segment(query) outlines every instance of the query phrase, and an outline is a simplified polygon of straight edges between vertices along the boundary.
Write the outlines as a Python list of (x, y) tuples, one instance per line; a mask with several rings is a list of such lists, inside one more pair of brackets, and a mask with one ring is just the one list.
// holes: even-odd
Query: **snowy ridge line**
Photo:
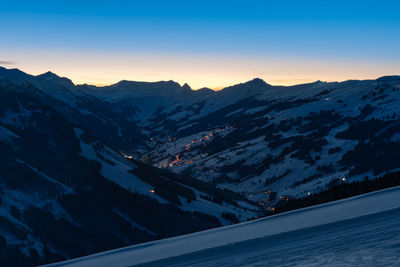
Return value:
[(229, 226), (212, 229), (190, 234), (141, 244), (108, 251), (58, 263), (46, 265), (44, 266), (82, 266), (86, 267), (99, 266), (130, 266), (138, 264), (149, 263), (158, 260), (179, 256), (186, 254), (236, 243), (268, 236), (341, 221), (382, 212), (398, 208), (400, 207), (400, 186), (352, 197), (323, 204), (283, 213), (268, 217)]

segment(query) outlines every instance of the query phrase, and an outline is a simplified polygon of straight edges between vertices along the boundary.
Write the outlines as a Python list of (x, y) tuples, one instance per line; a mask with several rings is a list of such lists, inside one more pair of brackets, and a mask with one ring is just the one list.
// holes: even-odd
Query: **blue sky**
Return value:
[(182, 83), (187, 82), (195, 88), (206, 86), (217, 88), (259, 77), (273, 84), (290, 84), (320, 80), (335, 80), (375, 78), (382, 75), (400, 74), (400, 1), (322, 1), (116, 1), (0, 1), (0, 65), (19, 68), (30, 73), (37, 74), (50, 70), (71, 78), (76, 83), (108, 84), (123, 79), (155, 81), (172, 79)]

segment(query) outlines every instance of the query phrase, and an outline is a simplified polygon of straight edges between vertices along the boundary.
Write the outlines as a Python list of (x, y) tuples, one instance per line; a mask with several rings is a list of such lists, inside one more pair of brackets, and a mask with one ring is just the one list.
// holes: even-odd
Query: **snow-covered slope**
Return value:
[[(228, 188), (237, 192), (244, 192), (254, 200), (268, 207), (284, 196), (301, 197), (323, 190), (331, 185), (341, 181), (353, 181), (373, 178), (398, 169), (400, 165), (394, 160), (400, 153), (399, 135), (400, 131), (400, 76), (391, 76), (375, 80), (335, 82), (331, 83), (319, 82), (287, 87), (263, 85), (260, 81), (256, 83), (261, 89), (254, 91), (244, 89), (243, 85), (235, 87), (247, 92), (254, 92), (246, 98), (237, 97), (238, 101), (213, 111), (209, 114), (200, 112), (200, 118), (195, 116), (184, 122), (178, 121), (175, 126), (170, 120), (167, 125), (175, 130), (152, 150), (143, 155), (142, 159), (156, 166), (167, 168), (175, 172), (189, 174), (200, 179), (216, 183), (221, 187)], [(205, 107), (228, 94), (232, 89), (228, 88), (207, 100)], [(276, 192), (277, 198), (271, 201), (270, 192)], [(156, 136), (159, 132), (150, 132)]]
[(84, 85), (75, 86), (66, 78), (62, 78), (50, 72), (37, 76), (31, 76), (20, 71), (0, 68), (0, 81), (4, 86), (22, 88), (63, 114), (71, 122), (78, 125), (111, 146), (116, 150), (157, 167), (165, 168), (173, 172), (192, 177), (241, 193), (269, 209), (282, 197), (301, 197), (323, 190), (340, 181), (352, 181), (375, 178), (400, 167), (395, 159), (400, 151), (400, 76), (389, 76), (373, 80), (334, 82), (317, 82), (292, 86), (271, 86), (259, 78), (218, 91), (206, 89), (195, 91), (186, 84), (182, 86), (172, 81), (166, 81), (149, 83), (145, 82), (122, 81), (111, 86), (99, 87)]
[[(16, 259), (28, 261), (35, 264), (76, 257), (126, 245), (187, 233), (240, 221), (245, 221), (260, 214), (259, 208), (272, 211), (293, 198), (301, 198), (350, 181), (370, 180), (399, 170), (400, 138), (400, 76), (384, 77), (374, 80), (335, 82), (317, 82), (286, 87), (269, 85), (259, 78), (218, 91), (207, 89), (195, 91), (187, 85), (182, 86), (172, 81), (151, 83), (123, 81), (111, 86), (97, 87), (86, 85), (75, 86), (70, 80), (49, 72), (35, 77), (16, 69), (0, 68), (0, 231), (0, 250), (7, 255), (3, 260)], [(65, 229), (68, 235), (75, 236), (75, 244), (63, 238), (57, 229)]]
[(84, 125), (86, 129), (94, 133), (101, 139), (116, 147), (130, 150), (134, 148), (137, 149), (144, 146), (147, 139), (136, 125), (123, 116), (117, 116), (106, 103), (92, 96), (79, 94), (81, 93), (70, 80), (66, 78), (60, 77), (53, 73), (49, 72), (36, 76), (29, 75), (17, 69), (8, 69), (0, 67), (0, 86), (6, 90), (28, 95), (38, 101), (50, 107), (60, 113), (72, 123), (79, 125)]
[[(149, 178), (149, 173), (143, 171), (143, 165), (135, 163), (129, 156), (125, 157), (107, 146), (96, 140), (89, 142), (83, 137), (85, 133), (82, 129), (74, 128), (76, 134), (80, 141), (81, 155), (88, 159), (98, 162), (101, 166), (101, 175), (112, 182), (133, 193), (141, 194), (153, 198), (159, 202), (165, 204), (172, 202), (172, 198), (165, 199), (163, 192), (159, 192), (160, 189), (176, 191), (177, 201), (181, 209), (186, 211), (203, 213), (214, 216), (224, 225), (233, 223), (222, 216), (225, 214), (233, 214), (237, 217), (239, 221), (247, 221), (260, 215), (260, 211), (254, 203), (246, 202), (237, 195), (237, 199), (233, 198), (223, 198), (222, 196), (220, 201), (213, 201), (214, 198), (218, 197), (218, 191), (210, 190), (205, 190), (203, 186), (209, 184), (201, 184), (197, 187), (195, 183), (191, 185), (190, 180), (174, 180), (175, 175), (153, 172)], [(189, 198), (184, 192), (179, 192), (179, 187), (191, 194)], [(169, 183), (171, 188), (160, 188), (167, 186), (161, 182)], [(172, 195), (176, 192), (168, 192), (168, 196)], [(154, 180), (158, 174), (159, 181)]]
[[(64, 79), (50, 73), (38, 76), (32, 76), (16, 70), (0, 69), (0, 266), (32, 266), (80, 256), (137, 243), (164, 238), (225, 225), (258, 217), (261, 212), (255, 203), (234, 192), (218, 189), (215, 185), (199, 181), (190, 177), (182, 176), (135, 161), (121, 152), (122, 148), (129, 150), (141, 144), (145, 138), (138, 130), (136, 124), (119, 117), (107, 108), (107, 104), (94, 98), (78, 95), (73, 92), (75, 88)], [(81, 104), (88, 109), (82, 113)]]
[[(293, 235), (294, 239), (300, 233), (296, 230), (331, 224), (328, 229), (334, 234), (340, 234), (344, 230), (339, 222), (357, 218), (362, 222), (360, 227), (364, 227), (364, 235), (368, 233), (370, 225), (369, 221), (372, 215), (380, 220), (373, 220), (374, 224), (381, 223), (385, 225), (388, 214), (397, 222), (400, 217), (400, 187), (396, 187), (334, 202), (298, 210), (248, 222), (158, 241), (151, 242), (106, 252), (55, 264), (48, 266), (80, 266), (84, 267), (101, 266), (132, 266), (138, 264), (151, 263), (158, 260), (166, 260), (158, 262), (160, 266), (172, 265), (209, 266), (217, 265), (221, 258), (229, 257), (231, 263), (238, 265), (240, 257), (251, 251), (250, 245), (261, 245), (250, 241), (258, 239), (264, 243), (263, 254), (268, 254), (269, 250), (273, 251), (277, 248), (269, 246), (269, 239), (275, 247), (278, 239), (274, 235), (287, 233), (282, 242), (290, 238), (286, 237)], [(320, 228), (310, 238), (319, 240), (313, 244), (320, 244), (333, 252), (338, 245), (334, 243), (324, 246), (322, 241), (318, 235), (324, 228)], [(373, 243), (369, 240), (369, 249), (372, 251), (379, 248), (384, 237), (377, 233), (369, 233), (371, 238), (377, 237), (379, 242)], [(297, 246), (301, 247), (305, 251), (314, 249), (310, 247), (304, 247), (309, 240), (298, 240)], [(253, 258), (251, 264), (268, 264), (268, 257), (257, 260)], [(235, 248), (233, 255), (230, 250), (236, 242), (246, 253)], [(317, 264), (322, 259), (308, 259), (308, 265)], [(374, 253), (367, 258), (370, 262), (381, 256)], [(288, 251), (280, 250), (279, 258), (284, 258)], [(198, 253), (174, 259), (174, 257), (196, 252)], [(240, 242), (246, 242), (247, 246), (240, 246)], [(400, 232), (400, 228), (396, 227), (397, 236)], [(208, 262), (202, 262), (202, 258), (209, 260)], [(391, 253), (395, 252), (397, 248), (392, 248)], [(393, 254), (392, 259), (400, 256)], [(390, 230), (392, 229), (380, 229), (380, 231)], [(335, 262), (341, 262), (338, 257)], [(275, 258), (275, 264), (280, 265)], [(294, 259), (291, 264), (297, 264)], [(334, 261), (336, 256), (331, 256)], [(385, 227), (391, 227), (390, 223)], [(258, 255), (263, 255), (259, 251)], [(215, 261), (210, 261), (211, 257)]]
[(100, 100), (110, 103), (113, 110), (122, 116), (126, 116), (130, 120), (135, 121), (141, 125), (148, 125), (152, 116), (163, 109), (168, 109), (172, 106), (183, 105), (187, 106), (195, 97), (195, 102), (213, 93), (208, 91), (194, 91), (186, 84), (182, 86), (172, 81), (148, 82), (121, 81), (113, 85), (102, 87), (98, 87), (86, 85), (77, 86), (76, 91), (83, 96), (93, 96)]

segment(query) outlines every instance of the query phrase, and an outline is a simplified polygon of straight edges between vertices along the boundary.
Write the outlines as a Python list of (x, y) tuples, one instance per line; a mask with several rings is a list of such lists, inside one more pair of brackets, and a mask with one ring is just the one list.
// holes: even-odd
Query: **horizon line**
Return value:
[[(133, 80), (123, 79), (118, 81), (106, 83), (84, 82), (75, 82), (67, 76), (61, 75), (61, 76), (54, 72), (50, 70), (39, 74), (31, 74), (22, 70), (18, 68), (9, 68), (0, 65), (0, 68), (3, 68), (7, 70), (17, 70), (29, 75), (36, 77), (47, 73), (51, 73), (61, 78), (65, 78), (69, 80), (76, 86), (82, 86), (84, 85), (97, 87), (99, 88), (112, 86), (124, 81), (129, 82), (146, 83), (169, 82), (174, 82), (178, 84), (182, 87), (186, 84), (193, 90), (209, 89), (215, 91), (219, 91), (229, 87), (250, 82), (257, 79), (261, 80), (267, 84), (272, 86), (279, 87), (288, 87), (315, 83), (319, 82), (326, 83), (340, 83), (350, 81), (371, 81), (386, 77), (393, 77), (400, 76), (400, 74), (389, 74), (373, 78), (359, 79), (355, 78), (340, 80), (320, 80), (302, 79), (308, 81), (297, 83), (284, 83), (276, 84), (267, 82), (265, 79), (259, 77), (255, 77), (245, 81), (224, 86), (217, 86), (209, 87), (207, 86), (195, 89), (191, 87), (189, 82), (183, 82), (183, 86), (180, 82), (178, 82), (172, 79), (170, 80), (155, 80), (151, 81), (141, 80)], [(288, 82), (291, 79), (287, 79)], [(292, 79), (295, 80), (300, 80), (298, 79)]]

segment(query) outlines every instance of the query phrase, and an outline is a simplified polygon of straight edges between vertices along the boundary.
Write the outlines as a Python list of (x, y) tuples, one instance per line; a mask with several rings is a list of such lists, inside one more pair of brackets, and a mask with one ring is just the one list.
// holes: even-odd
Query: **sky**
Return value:
[(56, 1), (38, 0), (34, 1), (0, 0), (0, 66), (19, 69), (35, 75), (49, 71), (68, 77), (76, 84), (85, 83), (99, 85), (111, 84), (123, 80), (149, 81), (174, 80), (182, 84), (187, 83), (194, 89), (205, 87), (218, 89), (258, 77), (271, 84), (288, 85), (316, 81), (340, 81), (350, 79), (373, 79), (386, 75), (400, 74), (400, 1), (304, 0), (259, 1), (253, 0), (208, 1), (174, 0), (166, 1), (142, 0), (86, 1), (82, 0)]

